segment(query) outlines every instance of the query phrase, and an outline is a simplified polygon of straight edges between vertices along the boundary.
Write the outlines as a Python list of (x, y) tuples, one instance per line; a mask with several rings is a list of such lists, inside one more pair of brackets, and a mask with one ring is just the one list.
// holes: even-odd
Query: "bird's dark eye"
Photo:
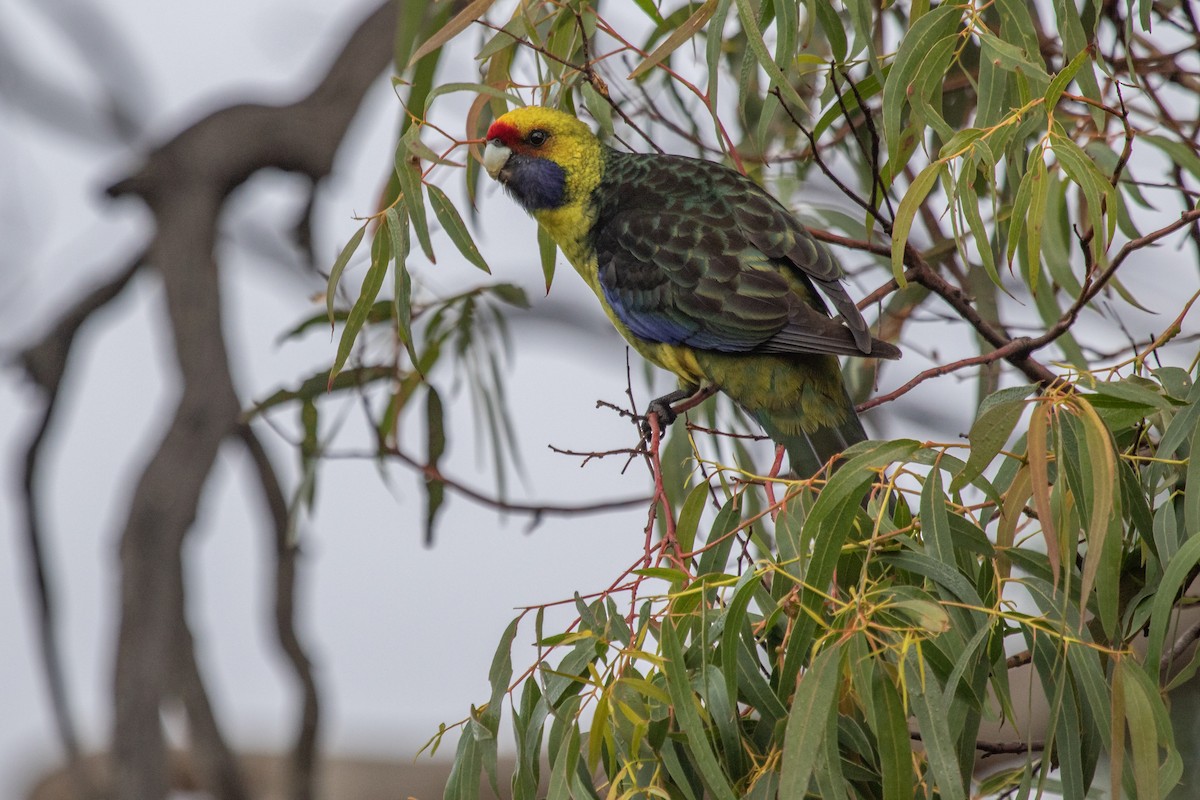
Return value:
[(531, 132), (528, 137), (528, 142), (535, 147), (540, 147), (548, 140), (549, 135), (546, 131), (538, 129)]

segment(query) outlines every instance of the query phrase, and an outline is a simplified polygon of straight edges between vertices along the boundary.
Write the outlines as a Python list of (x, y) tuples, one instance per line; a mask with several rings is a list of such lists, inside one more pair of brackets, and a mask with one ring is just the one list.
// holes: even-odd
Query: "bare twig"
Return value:
[(644, 496), (581, 504), (519, 503), (508, 501), (482, 493), (466, 484), (447, 477), (441, 470), (417, 459), (395, 447), (388, 447), (383, 450), (385, 455), (392, 457), (423, 474), (427, 479), (438, 480), (454, 491), (481, 504), (499, 511), (527, 514), (534, 518), (534, 525), (546, 515), (567, 516), (614, 511), (649, 503), (652, 497)]
[(770, 93), (775, 94), (786, 113), (798, 130), (802, 132), (809, 141), (812, 158), (822, 172), (847, 198), (867, 212), (873, 218), (878, 219), (885, 232), (890, 234), (891, 230), (890, 222), (881, 218), (878, 209), (851, 189), (830, 169), (821, 156), (812, 132), (797, 119), (788, 105), (784, 101), (781, 90), (777, 88), (773, 88)]
[(298, 545), (291, 532), (288, 504), (270, 456), (248, 422), (239, 427), (238, 433), (252, 460), (272, 522), (273, 540), (275, 555), (275, 617), (276, 631), (280, 646), (291, 665), (303, 697), (300, 725), (293, 748), (288, 795), (296, 800), (310, 800), (314, 796), (320, 710), (318, 690), (311, 663), (300, 640), (295, 625), (296, 590)]
[(79, 740), (68, 696), (56, 639), (57, 619), (52, 582), (44, 545), (44, 537), (37, 499), (39, 465), (46, 438), (52, 426), (62, 380), (66, 372), (70, 354), (77, 333), (91, 315), (118, 297), (144, 263), (140, 253), (118, 274), (79, 300), (40, 341), (24, 350), (19, 357), (26, 375), (42, 390), (45, 397), (44, 411), (25, 450), (21, 503), (24, 514), (30, 573), (36, 600), (39, 645), (57, 732), (66, 757), (74, 792), (81, 798), (91, 797), (93, 789), (82, 766)]
[[(1009, 345), (1014, 341), (981, 316), (965, 292), (947, 281), (934, 271), (915, 248), (910, 245), (905, 248), (905, 263), (911, 266), (904, 272), (906, 280), (925, 287), (936, 294), (949, 304), (959, 316), (970, 324), (992, 347), (1001, 348)], [(1058, 377), (1045, 366), (1031, 357), (1028, 352), (1014, 351), (1002, 356), (1033, 381), (1045, 384), (1053, 383)], [(889, 246), (851, 239), (818, 229), (809, 229), (814, 237), (825, 242), (882, 255), (891, 255)], [(860, 305), (865, 307), (899, 288), (895, 279), (891, 279), (882, 286), (867, 296)]]

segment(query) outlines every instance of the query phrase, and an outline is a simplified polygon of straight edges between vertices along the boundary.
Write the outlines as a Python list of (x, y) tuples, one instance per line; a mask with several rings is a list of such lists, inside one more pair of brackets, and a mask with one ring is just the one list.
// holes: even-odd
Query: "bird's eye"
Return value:
[(546, 131), (538, 129), (531, 132), (528, 137), (528, 142), (535, 147), (540, 147), (548, 140), (549, 135)]

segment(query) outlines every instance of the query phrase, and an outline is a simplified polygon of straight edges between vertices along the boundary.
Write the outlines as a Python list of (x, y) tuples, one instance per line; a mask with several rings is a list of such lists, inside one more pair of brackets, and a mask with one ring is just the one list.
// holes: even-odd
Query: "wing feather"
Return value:
[[(840, 270), (830, 254), (783, 206), (749, 179), (720, 165), (692, 159), (640, 156), (609, 151), (607, 169), (608, 192), (597, 199), (598, 213), (592, 236), (601, 289), (618, 318), (640, 339), (727, 352), (799, 353), (899, 357), (899, 350), (871, 337), (865, 321), (840, 283)], [(842, 317), (832, 320), (812, 284), (816, 284)]]

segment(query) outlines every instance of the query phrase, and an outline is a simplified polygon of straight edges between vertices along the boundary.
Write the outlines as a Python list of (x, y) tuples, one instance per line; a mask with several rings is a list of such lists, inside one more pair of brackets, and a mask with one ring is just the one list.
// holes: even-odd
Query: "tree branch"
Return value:
[[(358, 26), (318, 86), (304, 98), (287, 105), (241, 104), (215, 111), (151, 152), (140, 170), (109, 188), (110, 196), (137, 195), (151, 208), (157, 226), (146, 257), (162, 276), (183, 388), (173, 421), (137, 485), (121, 541), (122, 607), (116, 666), (113, 741), (117, 796), (122, 800), (152, 800), (165, 797), (168, 789), (165, 746), (159, 718), (160, 706), (176, 679), (164, 674), (164, 665), (179, 665), (171, 650), (180, 644), (184, 590), (180, 558), (184, 538), (194, 520), (200, 496), (223, 439), (240, 431), (240, 405), (230, 373), (221, 323), (219, 268), (214, 256), (218, 220), (228, 194), (259, 169), (273, 167), (306, 174), (316, 182), (329, 173), (339, 145), (368, 88), (391, 61), (397, 6), (383, 2)], [(230, 796), (222, 778), (223, 796)]]
[(295, 629), (295, 601), (298, 546), (292, 535), (287, 502), (268, 454), (248, 422), (239, 426), (239, 435), (253, 461), (272, 522), (276, 560), (275, 569), (275, 614), (276, 630), (280, 645), (291, 665), (303, 695), (301, 719), (293, 752), (288, 797), (298, 800), (310, 800), (314, 797), (319, 715), (319, 695), (311, 663)]
[(59, 740), (65, 754), (74, 792), (81, 798), (91, 797), (93, 791), (81, 761), (81, 750), (67, 691), (57, 644), (57, 618), (51, 574), (45, 551), (41, 517), (37, 504), (39, 466), (44, 445), (54, 422), (59, 392), (76, 335), (91, 315), (118, 297), (144, 263), (140, 253), (118, 274), (83, 297), (37, 342), (21, 352), (19, 360), (27, 377), (41, 389), (45, 397), (44, 411), (25, 450), (21, 500), (24, 518), (29, 570), (36, 599), (37, 616), (35, 622), (39, 638), (39, 646)]

